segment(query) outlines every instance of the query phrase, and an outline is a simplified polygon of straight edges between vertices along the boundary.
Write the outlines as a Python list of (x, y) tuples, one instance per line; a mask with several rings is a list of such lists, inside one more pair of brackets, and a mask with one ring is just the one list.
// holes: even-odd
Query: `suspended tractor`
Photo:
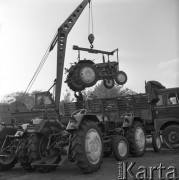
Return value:
[[(79, 46), (73, 46), (73, 49), (79, 51), (79, 55), (78, 59), (79, 61), (73, 65), (68, 69), (66, 69), (67, 73), (68, 73), (66, 81), (66, 82), (71, 90), (76, 91), (81, 91), (88, 87), (91, 87), (96, 84), (98, 80), (103, 80), (103, 83), (106, 88), (109, 89), (113, 88), (115, 84), (115, 82), (120, 85), (124, 85), (127, 81), (127, 76), (125, 72), (119, 70), (118, 49), (115, 50), (111, 52), (104, 51), (92, 49), (77, 47)], [(83, 59), (85, 60), (80, 60), (80, 50), (84, 51), (88, 51), (89, 53), (93, 53), (97, 54), (98, 53), (103, 54), (103, 63), (95, 63), (91, 60)], [(109, 57), (110, 55), (114, 55), (115, 52), (117, 52), (117, 61), (114, 61), (110, 62)], [(108, 55), (108, 62), (105, 62), (105, 59), (104, 54)]]

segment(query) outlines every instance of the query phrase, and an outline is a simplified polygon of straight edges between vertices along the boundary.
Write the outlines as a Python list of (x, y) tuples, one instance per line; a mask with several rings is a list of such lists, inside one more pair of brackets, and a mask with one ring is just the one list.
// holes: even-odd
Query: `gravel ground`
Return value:
[[(40, 173), (36, 172), (30, 173), (25, 172), (22, 168), (18, 165), (10, 171), (0, 173), (0, 180), (55, 180), (103, 180), (117, 180), (118, 178), (118, 162), (111, 156), (112, 157), (104, 158), (103, 163), (100, 170), (94, 173), (90, 174), (84, 174), (78, 169), (76, 165), (72, 165), (67, 167), (58, 167), (55, 171), (48, 173)], [(147, 147), (145, 155), (142, 157), (128, 157), (128, 158), (125, 162), (129, 163), (128, 164), (127, 166), (128, 168), (131, 162), (133, 163), (136, 162), (136, 163), (131, 170), (134, 174), (135, 175), (139, 170), (137, 169), (141, 166), (143, 166), (147, 169), (147, 173), (149, 173), (149, 167), (159, 166), (161, 162), (163, 167), (167, 167), (165, 168), (167, 169), (162, 171), (162, 175), (164, 178), (166, 174), (169, 170), (168, 171), (169, 166), (175, 166), (177, 175), (179, 178), (179, 150), (172, 150), (164, 149), (159, 153), (154, 152), (152, 148), (148, 147)], [(157, 169), (155, 172), (154, 170), (154, 180), (155, 180), (159, 179), (158, 174), (159, 174)], [(128, 179), (131, 179), (129, 174), (126, 175), (128, 175)]]

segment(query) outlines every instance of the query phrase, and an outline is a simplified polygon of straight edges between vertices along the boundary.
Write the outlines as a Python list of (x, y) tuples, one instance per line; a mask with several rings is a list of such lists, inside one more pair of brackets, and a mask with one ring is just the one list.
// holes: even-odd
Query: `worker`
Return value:
[(77, 109), (83, 109), (83, 94), (81, 92), (81, 91), (78, 92), (78, 96), (75, 91), (74, 95), (77, 100)]

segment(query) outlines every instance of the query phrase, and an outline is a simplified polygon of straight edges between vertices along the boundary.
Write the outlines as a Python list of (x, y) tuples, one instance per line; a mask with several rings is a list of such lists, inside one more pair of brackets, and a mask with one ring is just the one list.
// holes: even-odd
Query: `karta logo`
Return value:
[[(136, 162), (129, 162), (131, 163), (125, 162), (119, 162), (118, 165), (118, 179), (121, 180), (155, 180), (179, 180), (179, 178), (177, 175), (177, 169), (173, 166), (172, 165), (167, 167), (163, 166), (161, 162), (157, 167), (156, 165), (147, 167), (145, 167), (141, 165), (137, 167)], [(155, 177), (154, 179), (154, 172), (156, 176), (157, 174), (157, 178)]]

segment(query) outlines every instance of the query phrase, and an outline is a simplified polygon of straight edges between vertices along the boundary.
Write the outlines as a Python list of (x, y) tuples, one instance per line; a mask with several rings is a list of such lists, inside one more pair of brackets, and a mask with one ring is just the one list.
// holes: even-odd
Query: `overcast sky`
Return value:
[[(144, 81), (155, 80), (160, 82), (165, 86), (169, 88), (179, 86), (179, 0), (92, 0), (93, 4), (94, 28), (95, 41), (94, 48), (109, 51), (119, 48), (120, 70), (125, 71), (128, 76), (128, 80), (124, 87), (129, 88), (139, 93), (144, 93)], [(9, 93), (17, 91), (24, 91), (32, 77), (44, 54), (58, 28), (72, 12), (82, 1), (80, 0), (0, 0), (0, 98)], [(87, 39), (88, 35), (88, 14), (89, 8), (87, 6), (68, 36), (65, 63), (65, 67), (69, 67), (72, 62), (77, 61), (77, 52), (72, 50), (72, 46), (76, 45), (89, 48), (89, 44)], [(56, 75), (56, 48), (50, 54), (48, 59), (33, 86), (31, 90), (47, 90), (52, 85)], [(101, 56), (94, 56), (95, 62), (102, 62)], [(82, 52), (82, 58), (89, 58), (88, 53)], [(65, 83), (63, 85), (63, 92), (67, 87)], [(66, 76), (64, 74), (64, 81)]]

